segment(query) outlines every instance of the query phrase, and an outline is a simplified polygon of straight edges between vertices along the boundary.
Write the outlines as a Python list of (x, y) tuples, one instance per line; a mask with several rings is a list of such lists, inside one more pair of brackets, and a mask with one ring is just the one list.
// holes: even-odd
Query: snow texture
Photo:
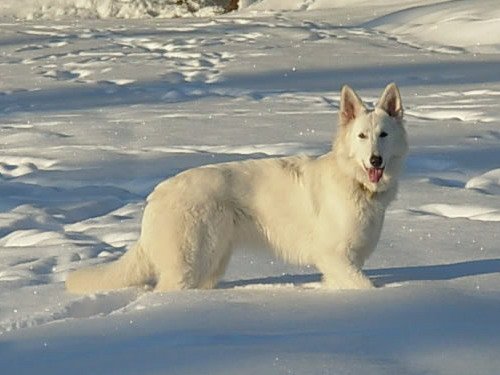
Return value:
[[(500, 365), (500, 147), (500, 25), (497, 1), (294, 0), (285, 2), (269, 0), (243, 1), (239, 11), (224, 16), (219, 3), (136, 0), (4, 0), (0, 5), (0, 364), (1, 374), (362, 374), (496, 374)], [(335, 128), (341, 84), (350, 84), (373, 106), (383, 86), (395, 80), (402, 92), (411, 150), (397, 200), (389, 209), (379, 246), (367, 265), (367, 274), (379, 288), (368, 291), (335, 291), (322, 289), (317, 269), (287, 265), (263, 253), (237, 252), (217, 290), (161, 293), (131, 289), (89, 296), (74, 296), (65, 292), (63, 282), (69, 270), (117, 259), (138, 237), (145, 197), (159, 181), (187, 168), (212, 163), (301, 153), (318, 154), (327, 151)]]

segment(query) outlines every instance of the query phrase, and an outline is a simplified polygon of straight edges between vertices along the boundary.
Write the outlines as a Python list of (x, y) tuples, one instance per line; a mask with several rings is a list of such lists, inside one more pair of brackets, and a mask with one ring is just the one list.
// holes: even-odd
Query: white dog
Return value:
[(278, 256), (293, 263), (314, 265), (323, 273), (325, 286), (343, 289), (360, 289), (373, 287), (372, 283), (361, 271), (364, 262), (376, 247), (381, 231), (387, 206), (395, 198), (398, 176), (408, 148), (406, 132), (402, 124), (403, 110), (399, 90), (395, 84), (388, 84), (374, 110), (368, 110), (354, 91), (348, 86), (342, 87), (337, 136), (332, 151), (318, 158), (302, 156), (253, 160), (205, 166), (185, 171), (159, 184), (149, 197), (144, 213), (140, 238), (136, 245), (115, 262), (72, 272), (66, 280), (67, 290), (77, 293), (88, 293), (149, 284), (157, 291), (164, 291), (195, 288), (213, 288), (224, 273), (234, 248), (249, 242), (256, 242), (269, 248)]

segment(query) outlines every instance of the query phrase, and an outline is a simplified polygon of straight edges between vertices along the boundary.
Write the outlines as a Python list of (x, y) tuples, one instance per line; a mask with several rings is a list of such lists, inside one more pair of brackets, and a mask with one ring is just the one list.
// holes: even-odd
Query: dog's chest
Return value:
[(366, 199), (353, 202), (349, 202), (353, 205), (346, 212), (345, 220), (343, 225), (345, 240), (349, 243), (350, 247), (355, 248), (374, 247), (378, 241), (384, 220), (385, 208), (379, 201), (371, 199)]

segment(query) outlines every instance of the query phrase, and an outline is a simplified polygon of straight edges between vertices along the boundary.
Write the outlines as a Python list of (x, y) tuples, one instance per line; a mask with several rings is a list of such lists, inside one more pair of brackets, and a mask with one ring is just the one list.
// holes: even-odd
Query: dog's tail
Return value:
[(154, 272), (149, 260), (138, 242), (135, 246), (130, 249), (119, 259), (111, 263), (86, 268), (74, 271), (69, 274), (66, 280), (66, 287), (69, 292), (80, 294), (88, 294), (113, 290), (131, 286), (139, 286), (144, 285), (149, 282), (154, 278)]

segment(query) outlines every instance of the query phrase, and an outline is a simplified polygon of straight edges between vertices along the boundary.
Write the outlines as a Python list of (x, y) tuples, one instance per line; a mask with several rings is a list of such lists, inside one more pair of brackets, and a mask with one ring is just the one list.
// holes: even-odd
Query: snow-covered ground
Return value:
[[(290, 1), (263, 0), (242, 2), (242, 10), (223, 16), (204, 2), (174, 7), (173, 1), (3, 0), (0, 9), (0, 374), (481, 374), (497, 374), (500, 366), (500, 18), (497, 1), (318, 0)], [(92, 296), (74, 296), (65, 292), (63, 282), (68, 270), (115, 259), (137, 238), (144, 199), (157, 182), (186, 168), (214, 162), (299, 153), (317, 154), (328, 150), (335, 127), (340, 85), (347, 82), (372, 104), (389, 81), (397, 82), (403, 94), (411, 149), (398, 200), (390, 207), (378, 249), (367, 264), (367, 273), (380, 288), (368, 291), (335, 291), (319, 288), (320, 276), (314, 268), (289, 266), (262, 253), (236, 253), (224, 280), (216, 290), (158, 294), (147, 291), (126, 290)], [(172, 18), (189, 14), (198, 17)]]

